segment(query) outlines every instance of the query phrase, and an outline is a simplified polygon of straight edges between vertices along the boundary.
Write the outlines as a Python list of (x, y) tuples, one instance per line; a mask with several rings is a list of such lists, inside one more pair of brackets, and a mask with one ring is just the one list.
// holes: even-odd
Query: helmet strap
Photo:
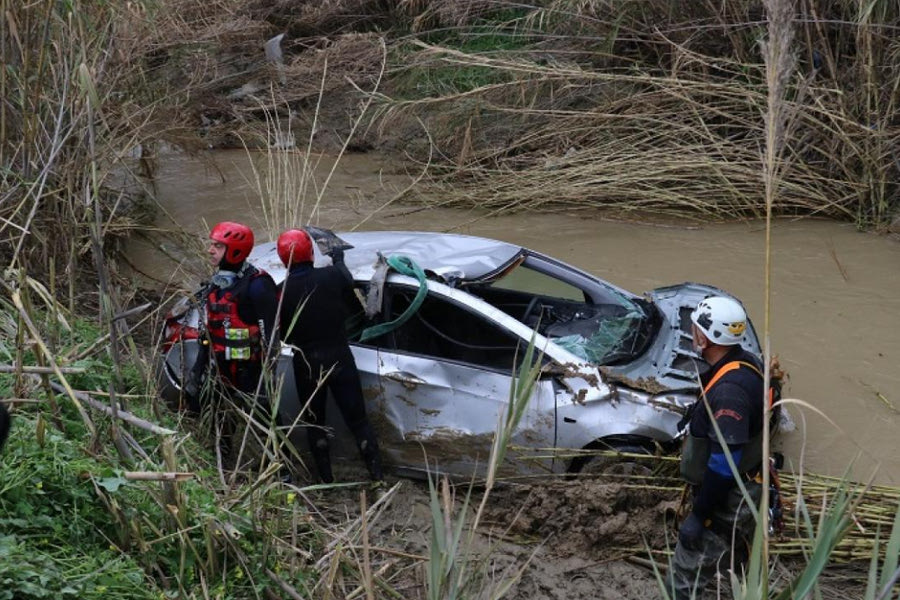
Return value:
[(227, 261), (225, 257), (223, 257), (219, 264), (220, 270), (227, 271), (231, 271), (236, 273), (241, 271), (247, 261), (242, 261), (238, 263), (231, 263)]

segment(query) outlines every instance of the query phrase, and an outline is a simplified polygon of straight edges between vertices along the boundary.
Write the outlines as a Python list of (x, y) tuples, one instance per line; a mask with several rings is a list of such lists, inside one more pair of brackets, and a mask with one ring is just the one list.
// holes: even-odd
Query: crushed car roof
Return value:
[[(401, 254), (409, 257), (425, 270), (431, 272), (445, 280), (477, 280), (502, 270), (525, 251), (521, 246), (494, 240), (467, 235), (424, 232), (337, 232), (337, 236), (353, 248), (345, 251), (345, 264), (357, 280), (368, 280), (373, 274), (379, 252), (386, 257), (395, 254)], [(249, 260), (256, 266), (265, 270), (278, 282), (283, 281), (285, 270), (277, 254), (275, 242), (270, 242), (255, 246)], [(322, 259), (319, 247), (315, 248), (317, 265), (327, 264), (327, 259)]]

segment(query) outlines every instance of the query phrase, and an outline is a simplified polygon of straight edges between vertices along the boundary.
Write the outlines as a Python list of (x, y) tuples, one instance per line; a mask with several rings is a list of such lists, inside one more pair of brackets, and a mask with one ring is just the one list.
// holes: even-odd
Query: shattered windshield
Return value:
[[(632, 359), (643, 350), (652, 334), (648, 310), (642, 301), (632, 300), (613, 288), (595, 280), (583, 282), (584, 287), (556, 276), (542, 272), (524, 263), (513, 267), (496, 279), (471, 290), (488, 302), (553, 340), (560, 346), (587, 362), (605, 365)], [(577, 279), (578, 274), (572, 274), (570, 279)]]

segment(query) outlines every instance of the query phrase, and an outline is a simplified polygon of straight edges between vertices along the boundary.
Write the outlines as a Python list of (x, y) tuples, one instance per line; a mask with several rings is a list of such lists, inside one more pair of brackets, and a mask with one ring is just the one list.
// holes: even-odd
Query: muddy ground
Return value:
[[(574, 481), (537, 484), (503, 485), (491, 493), (476, 536), (471, 543), (472, 569), (481, 569), (483, 578), (474, 586), (486, 592), (516, 578), (505, 598), (537, 600), (595, 598), (605, 599), (652, 598), (658, 595), (658, 585), (649, 569), (632, 564), (623, 559), (623, 549), (643, 546), (645, 533), (651, 546), (665, 546), (664, 515), (670, 503), (645, 493), (633, 493), (599, 481)], [(432, 517), (427, 482), (404, 479), (389, 479), (393, 486), (384, 499), (386, 507), (372, 522), (368, 540), (371, 546), (423, 557), (428, 556)], [(310, 498), (320, 510), (327, 503), (329, 508), (321, 514), (336, 526), (349, 515), (359, 515), (359, 491), (329, 490)], [(407, 598), (426, 598), (424, 562), (412, 559), (401, 559), (407, 568), (391, 568), (388, 577), (391, 585)], [(484, 490), (475, 489), (466, 515), (471, 524)], [(455, 520), (468, 486), (460, 484), (451, 488), (456, 500)], [(373, 572), (386, 560), (397, 560), (398, 556), (374, 551)]]
[[(575, 480), (555, 479), (501, 484), (491, 492), (475, 536), (463, 546), (469, 548), (470, 565), (478, 574), (471, 597), (487, 597), (512, 580), (510, 589), (503, 597), (515, 600), (643, 599), (660, 597), (659, 585), (648, 560), (652, 554), (660, 565), (666, 562), (665, 550), (676, 534), (672, 521), (681, 501), (667, 481), (660, 481), (662, 490), (640, 489), (601, 476)], [(404, 598), (426, 598), (425, 557), (429, 555), (432, 518), (428, 482), (389, 477), (389, 492), (367, 512), (371, 569)], [(360, 529), (360, 490), (369, 488), (363, 486), (308, 492), (303, 495), (325, 528), (346, 532), (342, 539), (355, 539), (341, 550), (355, 549), (357, 561), (362, 557)], [(862, 566), (831, 572), (824, 585), (822, 598), (846, 598), (860, 595)], [(796, 572), (798, 563), (773, 559), (773, 572), (777, 587), (783, 587), (791, 572)], [(456, 523), (469, 486), (461, 483), (447, 488), (454, 499), (453, 519)], [(331, 592), (343, 598), (358, 586), (358, 580), (336, 581)], [(484, 490), (476, 487), (468, 503), (467, 526), (473, 520)], [(365, 473), (350, 464), (336, 470), (341, 478), (362, 480)], [(709, 597), (732, 597), (724, 579), (720, 590), (708, 589)], [(318, 560), (323, 572), (328, 569), (329, 555)], [(372, 491), (366, 491), (367, 504), (373, 501)]]

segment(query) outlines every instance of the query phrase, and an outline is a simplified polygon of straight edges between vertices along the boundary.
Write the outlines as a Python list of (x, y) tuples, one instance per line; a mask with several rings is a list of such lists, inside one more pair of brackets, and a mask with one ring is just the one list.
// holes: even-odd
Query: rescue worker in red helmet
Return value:
[[(748, 324), (745, 311), (737, 301), (726, 297), (710, 297), (700, 302), (691, 315), (694, 348), (711, 368), (701, 376), (703, 395), (691, 414), (681, 460), (681, 474), (694, 488), (692, 511), (681, 524), (666, 590), (674, 600), (700, 598), (707, 583), (720, 567), (728, 568), (732, 552), (737, 562), (741, 562), (748, 543), (752, 539), (755, 522), (726, 458), (723, 443), (727, 446), (754, 505), (759, 505), (762, 491), (758, 479), (762, 458), (762, 435), (765, 397), (762, 364), (756, 356), (741, 347)], [(721, 442), (712, 424), (713, 419), (722, 434)], [(703, 396), (710, 407), (708, 412), (703, 403)]]
[[(278, 347), (275, 317), (277, 308), (277, 291), (273, 278), (246, 260), (255, 244), (252, 230), (245, 225), (233, 222), (221, 222), (214, 226), (209, 237), (208, 255), (211, 265), (217, 269), (210, 282), (200, 293), (204, 309), (204, 319), (200, 353), (185, 388), (194, 412), (200, 412), (200, 384), (207, 369), (212, 365), (217, 375), (215, 380), (217, 391), (244, 408), (259, 410), (255, 416), (258, 420), (267, 420), (269, 408), (261, 380), (268, 357), (277, 355)], [(229, 450), (234, 425), (227, 417), (221, 448), (226, 454)]]
[(343, 419), (354, 436), (361, 456), (373, 480), (381, 481), (383, 477), (379, 448), (374, 431), (367, 417), (359, 375), (345, 332), (346, 311), (345, 305), (359, 302), (353, 290), (353, 280), (343, 261), (343, 251), (339, 248), (329, 250), (332, 266), (314, 268), (313, 242), (305, 231), (294, 229), (282, 233), (277, 242), (278, 255), (289, 271), (282, 286), (280, 325), (283, 340), (294, 348), (293, 367), (300, 402), (309, 401), (306, 412), (308, 444), (320, 478), (325, 484), (333, 481), (328, 438), (324, 429), (327, 391), (331, 391)]

